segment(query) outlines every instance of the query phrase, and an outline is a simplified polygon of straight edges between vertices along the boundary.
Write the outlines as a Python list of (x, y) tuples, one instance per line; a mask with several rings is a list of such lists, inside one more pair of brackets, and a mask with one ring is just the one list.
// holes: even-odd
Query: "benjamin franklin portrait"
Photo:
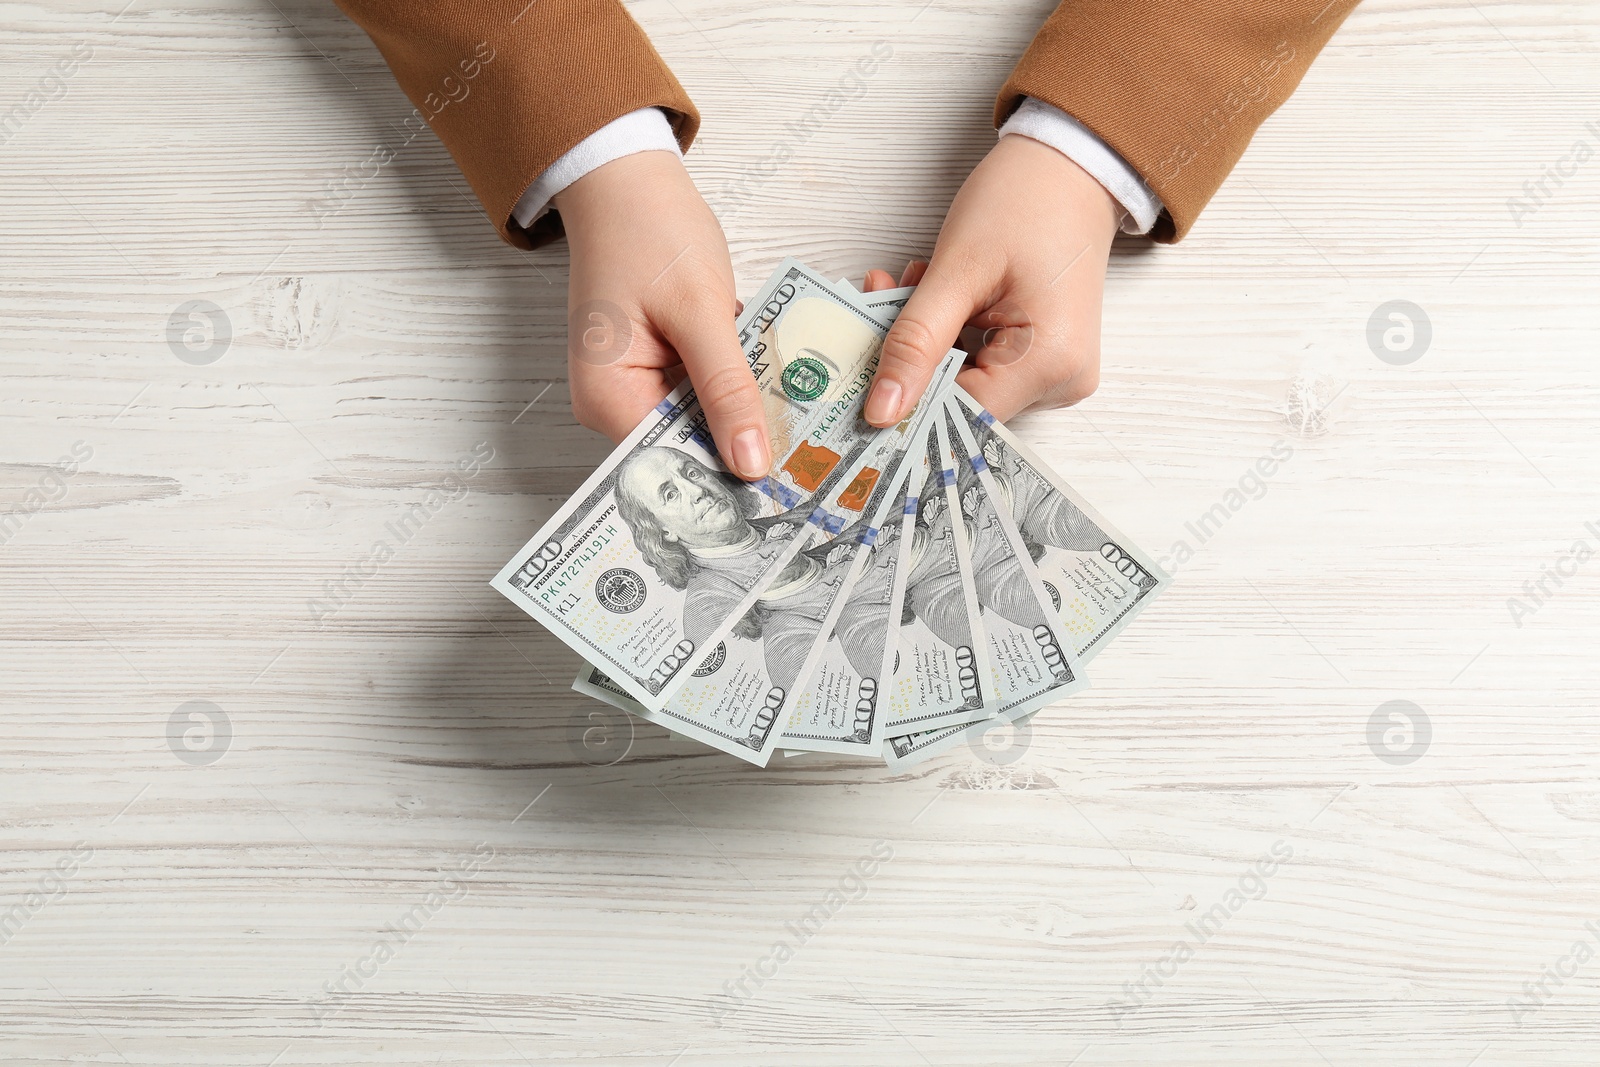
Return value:
[[(770, 570), (775, 559), (804, 526), (804, 515), (761, 516), (762, 497), (735, 477), (706, 466), (687, 452), (668, 446), (652, 446), (629, 456), (618, 468), (615, 492), (619, 515), (628, 526), (643, 559), (667, 586), (684, 592), (684, 634), (699, 649)], [(822, 615), (847, 567), (833, 544), (792, 556), (732, 630), (738, 636), (762, 642), (772, 684), (789, 691), (820, 626)]]

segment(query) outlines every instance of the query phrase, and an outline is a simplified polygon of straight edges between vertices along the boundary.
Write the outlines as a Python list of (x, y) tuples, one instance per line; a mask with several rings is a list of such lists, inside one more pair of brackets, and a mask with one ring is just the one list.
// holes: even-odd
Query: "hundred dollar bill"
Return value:
[(937, 421), (941, 454), (953, 472), (963, 522), (957, 526), (958, 538), (964, 537), (987, 647), (991, 683), (990, 706), (996, 715), (1011, 720), (1087, 687), (1074, 651), (1058, 637), (1059, 618), (1039, 583), (1023, 564), (1029, 550), (1016, 531), (999, 515), (993, 483), (963, 424), (947, 416)]
[(906, 575), (896, 623), (896, 659), (891, 678), (885, 734), (894, 735), (972, 721), (990, 716), (988, 652), (980, 629), (978, 605), (970, 566), (964, 559), (965, 543), (958, 535), (959, 503), (940, 458), (936, 424), (930, 426), (921, 451), (921, 462), (910, 475), (919, 486), (913, 520), (902, 538), (900, 568)]
[[(959, 363), (953, 355), (941, 364), (927, 397), (906, 420), (876, 436), (863, 456), (855, 477), (835, 495), (817, 502), (820, 518), (801, 536), (805, 545), (660, 710), (649, 709), (625, 693), (605, 672), (591, 664), (581, 670), (572, 688), (764, 767), (779, 736), (785, 711), (817, 665), (825, 637), (838, 625), (870, 621), (870, 607), (846, 596), (891, 504), (897, 500), (896, 485), (903, 484), (904, 456), (935, 418), (943, 418), (943, 402)], [(866, 737), (838, 750), (877, 753), (882, 735), (871, 741), (873, 708), (868, 706)], [(853, 725), (834, 732), (843, 740), (857, 732)], [(856, 689), (865, 694), (870, 687), (856, 684)]]
[(862, 400), (877, 365), (884, 329), (880, 322), (795, 261), (786, 260), (742, 314), (736, 330), (762, 399), (776, 463), (772, 475), (751, 487), (723, 467), (689, 382), (674, 390), (496, 576), (491, 585), (609, 675), (618, 688), (653, 711), (659, 711), (801, 549), (801, 532), (814, 522), (815, 501), (850, 480), (878, 432), (859, 418)]
[(1091, 659), (1141, 611), (1171, 580), (1144, 552), (1119, 532), (964, 390), (957, 388), (946, 405), (984, 471), (998, 509), (1028, 548), (1024, 562), (1051, 599), (1066, 637), (1082, 663)]
[[(992, 728), (997, 721), (986, 707), (979, 716), (970, 715), (944, 720), (932, 719), (914, 734), (903, 734), (887, 739), (883, 752), (886, 762), (893, 768), (913, 765), (966, 742)], [(857, 297), (858, 302), (887, 322), (891, 322), (904, 307), (916, 287), (909, 286), (863, 294)], [(1023, 712), (1017, 721), (1025, 721), (1033, 712)], [(903, 728), (911, 723), (898, 723)]]

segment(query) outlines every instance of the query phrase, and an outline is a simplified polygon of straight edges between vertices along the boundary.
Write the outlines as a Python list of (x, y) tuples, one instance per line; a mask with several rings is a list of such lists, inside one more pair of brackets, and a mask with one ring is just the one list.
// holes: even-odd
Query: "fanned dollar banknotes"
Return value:
[(772, 475), (753, 485), (738, 480), (722, 463), (689, 382), (669, 395), (497, 575), (491, 584), (585, 658), (573, 689), (761, 766), (777, 752), (863, 755), (901, 767), (935, 755), (1002, 721), (1018, 721), (1086, 686), (1082, 668), (1166, 583), (1168, 578), (954, 382), (965, 354), (951, 350), (915, 410), (897, 426), (877, 430), (860, 417), (884, 338), (912, 289), (863, 294), (786, 259), (739, 317), (736, 330), (766, 411), (775, 460)]

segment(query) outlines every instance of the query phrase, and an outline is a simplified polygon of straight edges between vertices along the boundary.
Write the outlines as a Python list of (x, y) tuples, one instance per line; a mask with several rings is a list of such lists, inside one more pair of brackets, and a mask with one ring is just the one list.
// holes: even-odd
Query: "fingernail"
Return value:
[(770, 460), (765, 433), (756, 427), (739, 432), (734, 438), (732, 444), (733, 460), (738, 473), (747, 478), (758, 478), (766, 475), (770, 467)]
[(875, 382), (867, 402), (864, 414), (867, 421), (874, 425), (886, 425), (898, 419), (903, 392), (899, 383), (891, 379), (886, 379)]

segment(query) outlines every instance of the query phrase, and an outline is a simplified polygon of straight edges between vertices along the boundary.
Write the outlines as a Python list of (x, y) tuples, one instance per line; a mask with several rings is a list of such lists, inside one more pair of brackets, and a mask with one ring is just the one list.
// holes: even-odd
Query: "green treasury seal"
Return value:
[(822, 395), (829, 381), (828, 369), (818, 360), (808, 357), (797, 357), (784, 368), (780, 379), (782, 387), (787, 396), (796, 401), (811, 401)]

